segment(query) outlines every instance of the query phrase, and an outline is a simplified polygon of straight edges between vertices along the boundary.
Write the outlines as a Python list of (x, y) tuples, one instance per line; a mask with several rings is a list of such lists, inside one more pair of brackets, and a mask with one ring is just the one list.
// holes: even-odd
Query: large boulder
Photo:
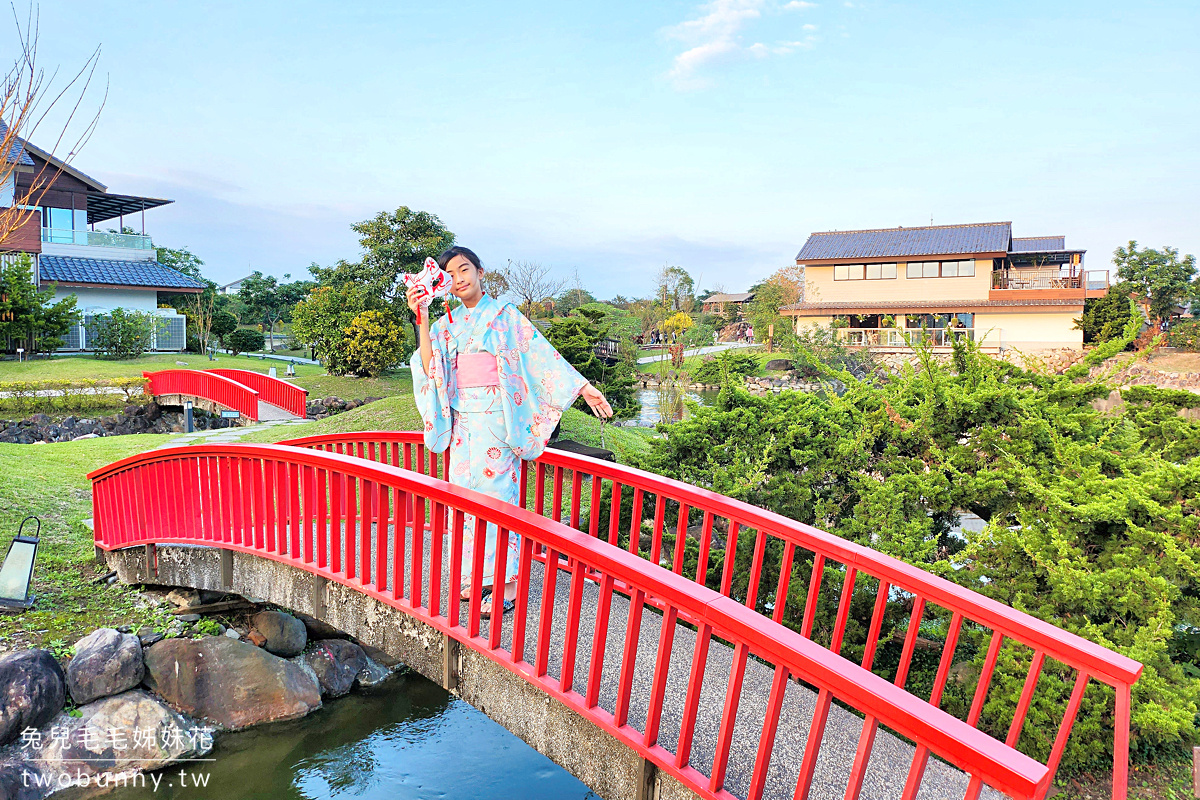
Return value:
[(51, 793), (40, 770), (36, 765), (18, 757), (0, 760), (0, 798), (7, 800), (40, 800)]
[(63, 773), (93, 775), (104, 773), (117, 774), (158, 769), (178, 760), (202, 756), (211, 750), (213, 727), (193, 723), (147, 692), (137, 689), (81, 706), (79, 718), (62, 712), (49, 726), (60, 733), (56, 737), (43, 737), (41, 749), (37, 751), (36, 762), (46, 774)]
[(60, 665), (49, 650), (33, 649), (0, 657), (0, 746), (16, 739), (26, 727), (39, 727), (52, 718), (63, 708), (66, 698), (66, 678)]
[(66, 672), (69, 691), (76, 704), (83, 705), (99, 698), (117, 694), (135, 687), (141, 683), (145, 673), (141, 640), (134, 634), (120, 632), (112, 628), (99, 628), (78, 641), (75, 646), (75, 655), (68, 664)]
[(336, 628), (321, 620), (301, 612), (293, 612), (296, 617), (302, 621), (305, 626), (308, 640), (313, 641), (328, 639), (343, 639), (348, 638), (349, 634)]
[(320, 642), (309, 652), (304, 654), (303, 659), (314, 672), (319, 682), (322, 696), (329, 697), (337, 697), (347, 694), (351, 689), (361, 673), (368, 668), (368, 659), (361, 647), (350, 641), (339, 639), (328, 639)]
[(307, 642), (307, 634), (305, 624), (294, 616), (280, 611), (266, 610), (255, 614), (251, 621), (253, 627), (265, 637), (265, 649), (273, 654), (286, 658), (298, 655), (303, 651)]
[(239, 729), (262, 723), (301, 717), (321, 706), (320, 688), (316, 677), (299, 666), (248, 643), (221, 636), (196, 640), (168, 639), (157, 643), (145, 651), (146, 685), (179, 711), (208, 720), (224, 729)]

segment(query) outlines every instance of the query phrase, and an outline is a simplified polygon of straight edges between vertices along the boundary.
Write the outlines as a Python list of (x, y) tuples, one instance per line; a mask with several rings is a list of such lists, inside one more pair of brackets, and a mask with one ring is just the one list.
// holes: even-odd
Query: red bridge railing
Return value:
[[(872, 726), (883, 725), (971, 775), (971, 794), (985, 783), (1016, 798), (1043, 797), (1051, 781), (1048, 768), (737, 601), (633, 554), (535, 513), (419, 473), (361, 458), (295, 447), (234, 444), (170, 448), (131, 457), (92, 472), (96, 545), (108, 550), (152, 543), (204, 544), (252, 553), (340, 582), (415, 617), (481, 653), (569, 707), (705, 798), (731, 798), (726, 779), (734, 729), (748, 659), (754, 658), (774, 668), (774, 677), (746, 797), (759, 800), (767, 783), (786, 686), (793, 677), (815, 688), (817, 694), (794, 796), (808, 798), (832, 702), (867, 711)], [(520, 533), (517, 603), (513, 615), (494, 614), (486, 624), (480, 617), (485, 522), (498, 526), (497, 552), (505, 552), (509, 531)], [(727, 641), (733, 651), (713, 763), (707, 774), (692, 759), (692, 744), (712, 641)], [(679, 737), (673, 742), (659, 736), (674, 635), (681, 618), (697, 627)], [(639, 661), (641, 612), (649, 607), (662, 613), (646, 719), (639, 729), (629, 718), (635, 666)], [(614, 710), (599, 702), (610, 607), (619, 586), (631, 599)], [(470, 603), (464, 620), (458, 602), (441, 603), (443, 569), (457, 576), (462, 565), (465, 514), (475, 517)], [(599, 604), (592, 644), (587, 674), (574, 675), (584, 589), (588, 581), (599, 586)], [(555, 587), (563, 557), (569, 565), (568, 615), (563, 640), (553, 655), (561, 665), (557, 678), (549, 670)], [(534, 562), (544, 563), (540, 604), (529, 603)], [(382, 443), (388, 460), (414, 446), (395, 437)], [(923, 770), (906, 785), (903, 798), (915, 798)], [(428, 588), (422, 586), (426, 534), (429, 538)], [(502, 596), (503, 570), (495, 570), (493, 596)], [(511, 624), (511, 648), (502, 647), (502, 625)], [(525, 640), (531, 613), (539, 620), (536, 635)], [(391, 581), (385, 560), (391, 544)]]
[[(1028, 665), (1020, 697), (1003, 734), (1006, 746), (1017, 747), (1023, 732), (1053, 743), (1045, 763), (1052, 776), (1057, 770), (1086, 690), (1092, 680), (1113, 690), (1113, 799), (1127, 797), (1131, 688), (1142, 672), (1141, 663), (901, 561), (766, 510), (690, 485), (635, 469), (550, 448), (535, 462), (523, 462), (520, 505), (579, 529), (699, 583), (708, 585), (810, 639), (815, 638), (818, 609), (824, 611), (823, 641), (833, 654), (847, 649), (846, 633), (856, 589), (875, 592), (859, 665), (866, 670), (876, 669), (876, 655), (887, 642), (882, 625), (889, 609), (907, 608), (907, 622), (893, 684), (905, 689), (917, 645), (932, 645), (920, 632), (923, 620), (945, 621), (937, 671), (925, 709), (939, 709), (964, 629), (989, 641), (965, 721), (971, 727), (979, 726), (1001, 653)], [(357, 432), (293, 439), (280, 444), (339, 452), (444, 477), (449, 474), (447, 458), (430, 452), (428, 470), (420, 432)], [(1048, 666), (1055, 662), (1073, 685), (1056, 726), (1034, 723), (1027, 716)], [(867, 714), (851, 772), (851, 788), (862, 787), (879, 717)], [(905, 791), (906, 798), (923, 773), (929, 750), (918, 746)], [(789, 603), (792, 587), (804, 583), (803, 567), (808, 571), (804, 604)], [(747, 585), (734, 587), (734, 574), (748, 574)], [(975, 781), (966, 797), (977, 797), (981, 786)], [(696, 549), (689, 560), (689, 532)], [(751, 552), (738, 542), (753, 539)], [(713, 535), (720, 528), (722, 543)]]
[(258, 393), (261, 400), (281, 408), (301, 418), (306, 418), (307, 390), (275, 377), (250, 370), (221, 368), (205, 370), (205, 372), (222, 376), (243, 384)]
[(230, 378), (209, 371), (177, 369), (142, 373), (150, 381), (146, 391), (152, 395), (179, 394), (205, 398), (232, 410), (238, 411), (253, 421), (258, 421), (258, 392), (244, 384)]

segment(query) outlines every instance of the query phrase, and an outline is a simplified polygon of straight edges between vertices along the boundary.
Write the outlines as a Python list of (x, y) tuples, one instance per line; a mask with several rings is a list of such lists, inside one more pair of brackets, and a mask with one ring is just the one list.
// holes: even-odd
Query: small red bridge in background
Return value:
[[(154, 544), (198, 544), (255, 554), (340, 583), (398, 609), (500, 665), (600, 728), (701, 797), (923, 797), (976, 797), (993, 789), (1015, 798), (1045, 798), (1088, 687), (1112, 697), (1113, 799), (1126, 798), (1131, 688), (1143, 669), (1139, 663), (908, 564), (749, 504), (639, 470), (555, 450), (523, 465), (520, 502), (514, 506), (448, 483), (448, 460), (425, 450), (420, 432), (368, 432), (308, 437), (274, 445), (206, 445), (150, 451), (92, 472), (96, 545), (107, 550)], [(484, 525), (475, 525), (470, 602), (451, 600), (461, 572), (466, 514), (497, 525), (502, 553), (510, 532), (520, 534), (516, 611), (480, 618)], [(1001, 736), (978, 730), (1002, 651), (1005, 663), (1027, 665), (1023, 689)], [(987, 643), (969, 709), (959, 719), (941, 708), (957, 650), (969, 639)], [(907, 688), (923, 622), (938, 630), (939, 664), (929, 693)], [(883, 676), (875, 658), (884, 646), (903, 639), (898, 665)], [(1028, 715), (1035, 694), (1059, 698), (1059, 716)], [(1020, 752), (1023, 737), (1052, 744), (1044, 763)], [(908, 624), (884, 635), (884, 617), (903, 608)], [(872, 609), (848, 635), (855, 596)], [(843, 655), (851, 637), (864, 649), (853, 662)], [(805, 584), (803, 604), (788, 601)]]
[(199, 370), (174, 369), (155, 372), (142, 372), (149, 382), (146, 391), (156, 397), (177, 395), (181, 397), (205, 400), (228, 410), (236, 410), (253, 422), (269, 419), (303, 419), (306, 415), (307, 390), (266, 374), (242, 369), (221, 369)]

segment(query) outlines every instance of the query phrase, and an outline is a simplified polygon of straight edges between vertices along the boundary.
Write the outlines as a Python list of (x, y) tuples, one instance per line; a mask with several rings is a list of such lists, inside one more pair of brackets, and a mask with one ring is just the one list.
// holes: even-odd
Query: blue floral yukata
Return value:
[[(424, 423), (424, 442), (430, 450), (441, 453), (449, 447), (450, 481), (515, 505), (519, 502), (520, 459), (532, 460), (541, 455), (564, 410), (570, 406), (588, 383), (512, 303), (500, 303), (485, 293), (473, 309), (461, 306), (431, 324), (430, 336), (433, 352), (427, 377), (423, 371), (419, 349), (411, 359), (416, 404)], [(497, 385), (459, 388), (455, 366), (458, 354), (488, 353), (496, 357)], [(496, 525), (489, 524), (485, 536), (483, 586), (492, 586), (497, 536)], [(469, 580), (473, 558), (474, 516), (465, 516), (462, 582)], [(518, 569), (519, 535), (509, 531), (505, 583), (515, 579)]]

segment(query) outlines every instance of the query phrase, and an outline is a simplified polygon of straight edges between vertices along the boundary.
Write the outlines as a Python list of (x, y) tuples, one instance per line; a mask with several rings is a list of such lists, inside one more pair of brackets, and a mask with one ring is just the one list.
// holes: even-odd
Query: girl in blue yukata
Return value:
[[(501, 303), (482, 289), (483, 266), (475, 253), (464, 247), (453, 247), (442, 254), (437, 263), (452, 279), (451, 291), (463, 304), (431, 324), (420, 304), (423, 291), (414, 287), (407, 292), (408, 307), (419, 317), (420, 345), (411, 362), (416, 403), (423, 419), (425, 445), (436, 453), (449, 449), (450, 481), (516, 505), (519, 499), (520, 459), (535, 460), (542, 453), (564, 410), (581, 395), (599, 418), (612, 417), (612, 408), (602, 393), (579, 374), (512, 303)], [(504, 611), (514, 607), (520, 536), (509, 531), (504, 567)], [(473, 561), (474, 517), (465, 516), (460, 600), (469, 599), (470, 572)], [(485, 536), (483, 587), (492, 587), (496, 558), (497, 530), (489, 523)], [(491, 616), (491, 597), (481, 600), (481, 613)]]

